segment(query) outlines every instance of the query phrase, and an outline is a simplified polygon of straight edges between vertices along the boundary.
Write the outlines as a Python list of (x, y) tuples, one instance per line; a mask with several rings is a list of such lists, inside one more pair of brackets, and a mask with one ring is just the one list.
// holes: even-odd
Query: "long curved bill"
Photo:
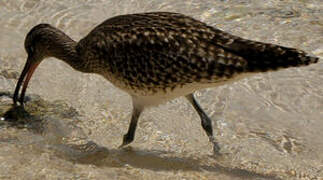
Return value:
[(15, 105), (17, 104), (19, 91), (23, 81), (23, 86), (19, 100), (20, 103), (23, 107), (23, 103), (26, 90), (28, 86), (29, 80), (31, 79), (32, 75), (37, 67), (40, 63), (41, 62), (34, 63), (32, 59), (28, 57), (27, 61), (21, 74), (17, 83), (14, 94), (13, 98), (13, 102)]

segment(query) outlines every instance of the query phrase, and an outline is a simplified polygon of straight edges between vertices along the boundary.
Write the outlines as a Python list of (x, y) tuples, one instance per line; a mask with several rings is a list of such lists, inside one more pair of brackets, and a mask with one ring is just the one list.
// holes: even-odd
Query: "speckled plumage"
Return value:
[[(242, 39), (209, 26), (190, 17), (175, 13), (160, 12), (158, 13), (152, 13), (125, 15), (115, 17), (107, 20), (98, 26), (79, 42), (76, 48), (80, 55), (85, 58), (84, 61), (87, 68), (96, 73), (102, 74), (108, 79), (123, 89), (131, 89), (131, 93), (143, 95), (152, 95), (160, 91), (167, 93), (178, 86), (182, 86), (198, 82), (202, 84), (207, 83), (215, 83), (229, 79), (243, 72), (249, 72), (273, 70), (281, 67), (296, 66), (304, 63), (295, 59), (299, 54), (306, 55), (302, 52), (294, 49)], [(290, 62), (287, 57), (293, 58)]]
[(28, 54), (28, 59), (17, 85), (13, 101), (16, 105), (20, 86), (25, 78), (20, 100), (22, 105), (24, 94), (33, 71), (44, 58), (52, 56), (62, 60), (69, 64), (75, 69), (83, 72), (100, 74), (118, 87), (129, 93), (132, 97), (134, 109), (128, 133), (124, 137), (123, 145), (127, 145), (133, 140), (138, 118), (145, 107), (158, 104), (180, 96), (186, 96), (201, 117), (203, 127), (214, 146), (215, 153), (219, 148), (213, 137), (211, 121), (195, 100), (192, 93), (203, 88), (216, 86), (239, 79), (254, 72), (262, 72), (296, 66), (306, 65), (317, 62), (318, 58), (308, 56), (305, 52), (291, 48), (248, 40), (227, 33), (187, 16), (178, 13), (160, 12), (146, 13), (116, 16), (105, 21), (92, 30), (88, 35), (77, 43), (61, 31), (47, 24), (41, 24), (34, 27), (27, 35), (25, 42), (25, 47)]
[(179, 86), (195, 82), (214, 82), (223, 77), (231, 77), (234, 73), (243, 71), (246, 61), (242, 58), (226, 51), (222, 48), (210, 43), (210, 39), (214, 38), (213, 28), (206, 25), (189, 17), (174, 13), (147, 13), (145, 14), (139, 14), (119, 16), (109, 19), (97, 27), (85, 38), (80, 41), (76, 49), (82, 57), (86, 57), (88, 63), (86, 66), (98, 73), (102, 73), (111, 81), (116, 83), (123, 88), (131, 88), (135, 93), (144, 94), (153, 94), (159, 91), (167, 92), (167, 88), (174, 89)]

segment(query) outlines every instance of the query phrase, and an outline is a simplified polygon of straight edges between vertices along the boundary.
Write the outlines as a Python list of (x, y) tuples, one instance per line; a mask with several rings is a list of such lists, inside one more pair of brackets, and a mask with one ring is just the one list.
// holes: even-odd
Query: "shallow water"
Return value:
[[(257, 75), (232, 84), (203, 90), (196, 93), (197, 98), (214, 122), (216, 136), (222, 148), (223, 157), (212, 157), (212, 147), (202, 129), (197, 114), (184, 98), (179, 98), (158, 107), (146, 110), (140, 120), (135, 141), (128, 149), (118, 149), (123, 135), (127, 130), (131, 111), (130, 97), (125, 93), (115, 88), (101, 77), (77, 72), (64, 63), (51, 58), (43, 62), (34, 74), (27, 91), (28, 101), (25, 110), (19, 109), (10, 110), (12, 103), (11, 96), (18, 78), (27, 57), (23, 47), (24, 37), (33, 26), (39, 23), (49, 23), (61, 29), (74, 39), (79, 40), (98, 24), (107, 18), (121, 14), (152, 11), (171, 11), (184, 13), (231, 33), (250, 39), (278, 44), (302, 49), (323, 59), (323, 5), (321, 0), (243, 0), (221, 1), (195, 0), (184, 1), (170, 0), (161, 1), (133, 0), (105, 1), (101, 0), (71, 1), (66, 0), (54, 1), (32, 0), (1, 0), (0, 6), (0, 95), (0, 179), (171, 179), (316, 179), (323, 178), (323, 77), (323, 62), (306, 67), (295, 68)], [(5, 116), (5, 120), (18, 119), (14, 122), (3, 121)]]

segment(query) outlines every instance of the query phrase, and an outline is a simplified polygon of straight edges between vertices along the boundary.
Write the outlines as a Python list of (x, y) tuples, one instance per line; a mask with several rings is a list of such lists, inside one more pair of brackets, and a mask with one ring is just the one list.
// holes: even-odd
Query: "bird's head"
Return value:
[(22, 84), (23, 82), (23, 86), (21, 94), (19, 100), (20, 104), (23, 105), (23, 102), (26, 89), (27, 89), (28, 83), (34, 71), (44, 58), (51, 56), (50, 51), (49, 52), (51, 43), (49, 41), (54, 38), (57, 29), (48, 24), (39, 24), (31, 29), (27, 35), (25, 39), (25, 49), (28, 55), (26, 63), (17, 83), (13, 98), (14, 104), (17, 104), (19, 91)]

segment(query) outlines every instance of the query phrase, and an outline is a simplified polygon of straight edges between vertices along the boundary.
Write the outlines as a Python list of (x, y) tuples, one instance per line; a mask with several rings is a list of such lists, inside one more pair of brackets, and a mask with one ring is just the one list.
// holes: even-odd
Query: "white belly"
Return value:
[(210, 83), (210, 80), (202, 80), (202, 82), (195, 82), (186, 84), (181, 86), (179, 85), (173, 89), (169, 88), (166, 88), (166, 91), (161, 89), (157, 92), (153, 92), (145, 89), (143, 90), (132, 89), (123, 82), (118, 79), (114, 78), (114, 76), (110, 74), (101, 74), (105, 78), (110, 81), (113, 85), (126, 92), (132, 96), (133, 102), (144, 107), (155, 106), (168, 101), (174, 99), (178, 97), (187, 95), (201, 89), (220, 86), (226, 84), (234, 82), (251, 75), (256, 73), (239, 73), (228, 79), (224, 78), (219, 79), (215, 77)]
[(135, 92), (129, 89), (121, 88), (122, 89), (130, 94), (135, 102), (136, 103), (141, 105), (145, 107), (154, 106), (161, 104), (178, 97), (187, 95), (201, 89), (220, 86), (222, 85), (231, 83), (254, 74), (255, 73), (244, 73), (240, 74), (235, 76), (235, 77), (228, 79), (222, 79), (217, 81), (219, 82), (199, 83), (192, 83), (181, 86), (178, 86), (172, 90), (170, 89), (172, 88), (167, 88), (166, 92), (164, 91), (157, 91), (159, 92), (153, 94), (141, 92)]

